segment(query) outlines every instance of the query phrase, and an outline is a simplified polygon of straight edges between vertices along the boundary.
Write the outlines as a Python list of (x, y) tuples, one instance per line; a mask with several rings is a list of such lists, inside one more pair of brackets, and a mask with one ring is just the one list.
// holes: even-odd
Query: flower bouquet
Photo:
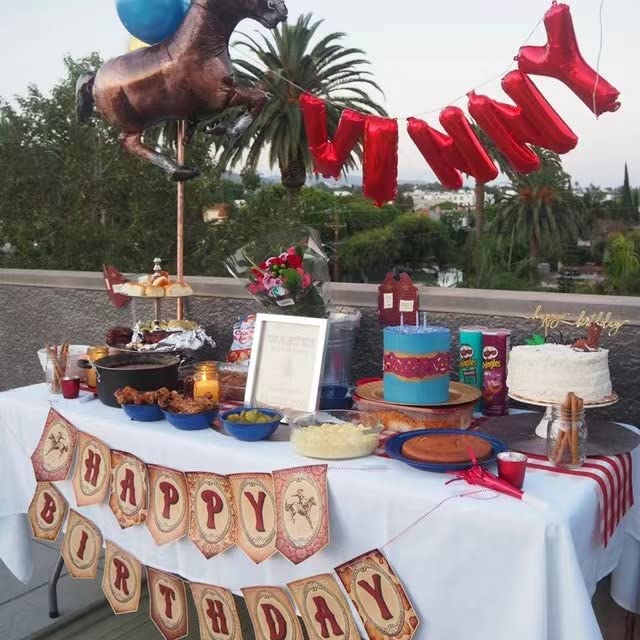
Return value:
[(328, 310), (327, 284), (329, 280), (328, 260), (316, 231), (308, 230), (304, 236), (292, 243), (270, 244), (268, 240), (259, 244), (255, 242), (245, 245), (224, 261), (225, 265), (234, 277), (248, 280), (247, 291), (271, 313), (280, 313), (318, 317), (327, 317)]

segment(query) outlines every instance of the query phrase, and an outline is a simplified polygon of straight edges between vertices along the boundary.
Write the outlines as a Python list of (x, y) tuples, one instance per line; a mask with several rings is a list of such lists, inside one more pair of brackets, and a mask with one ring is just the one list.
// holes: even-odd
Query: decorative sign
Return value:
[(379, 550), (372, 550), (342, 565), (335, 570), (357, 610), (364, 624), (368, 637), (372, 640), (388, 639), (401, 640), (410, 640), (414, 635), (419, 625), (418, 617), (401, 583), (383, 555)]
[(111, 492), (109, 505), (120, 525), (123, 529), (144, 523), (147, 517), (148, 482), (146, 465), (135, 456), (123, 452), (111, 451)]
[(111, 460), (111, 453), (109, 448), (101, 441), (80, 431), (78, 437), (78, 452), (76, 468), (73, 477), (73, 487), (77, 505), (84, 506), (102, 503), (106, 497), (110, 482)]
[(236, 544), (236, 518), (230, 482), (228, 477), (210, 473), (187, 473), (190, 506), (189, 536), (195, 545), (208, 560)]
[(66, 480), (73, 462), (77, 437), (77, 432), (74, 426), (53, 409), (50, 409), (45, 425), (43, 433), (37, 446), (31, 457), (36, 479), (38, 482)]
[(150, 617), (162, 635), (167, 640), (178, 640), (188, 635), (188, 609), (184, 582), (178, 577), (147, 567), (147, 578), (150, 603)]
[(71, 576), (77, 579), (92, 579), (96, 577), (102, 546), (102, 536), (98, 528), (90, 521), (76, 511), (71, 510), (61, 551), (66, 566)]
[(276, 549), (276, 533), (277, 523), (273, 479), (271, 474), (263, 473), (253, 474), (235, 474), (229, 476), (237, 519), (237, 544), (255, 563), (259, 564), (273, 555)]
[(115, 286), (123, 284), (125, 282), (125, 278), (115, 266), (111, 265), (103, 265), (103, 272), (105, 284), (110, 301), (116, 308), (120, 308), (126, 305), (131, 300), (128, 296), (115, 292)]
[(615, 336), (623, 325), (629, 324), (629, 320), (614, 320), (612, 312), (601, 312), (589, 314), (585, 311), (581, 311), (577, 319), (571, 319), (571, 313), (564, 313), (544, 312), (542, 305), (538, 305), (536, 309), (531, 316), (525, 317), (530, 320), (538, 321), (546, 337), (550, 329), (556, 329), (561, 325), (567, 325), (579, 328), (584, 328), (588, 327), (592, 324), (599, 326), (602, 330), (606, 330), (609, 336)]
[(350, 607), (334, 577), (329, 574), (323, 574), (287, 584), (290, 590), (301, 614), (310, 640), (326, 640), (336, 638), (343, 640), (360, 640), (360, 635), (351, 612)]
[(276, 587), (250, 587), (242, 590), (255, 632), (256, 640), (303, 640), (303, 635), (299, 620), (285, 591)]
[(137, 559), (110, 541), (106, 542), (104, 567), (102, 585), (102, 589), (113, 611), (117, 615), (137, 612), (139, 606), (142, 584), (142, 565)]
[(163, 545), (186, 536), (189, 528), (189, 493), (186, 478), (184, 473), (158, 466), (148, 465), (149, 483), (149, 516), (147, 520), (147, 526), (157, 545)]
[(205, 584), (189, 583), (198, 615), (201, 640), (242, 640), (242, 629), (233, 594), (226, 589)]
[(245, 398), (245, 405), (250, 406), (270, 407), (298, 411), (311, 412), (317, 409), (320, 381), (323, 368), (327, 334), (327, 320), (303, 317), (258, 314), (257, 317)]
[(277, 530), (276, 549), (294, 564), (299, 564), (327, 546), (329, 542), (329, 518), (327, 492), (327, 465), (317, 465), (273, 472), (277, 517)]
[(68, 507), (67, 501), (57, 488), (49, 482), (37, 483), (35, 494), (28, 509), (29, 520), (33, 535), (36, 539), (48, 541), (55, 541), (58, 537), (64, 521)]

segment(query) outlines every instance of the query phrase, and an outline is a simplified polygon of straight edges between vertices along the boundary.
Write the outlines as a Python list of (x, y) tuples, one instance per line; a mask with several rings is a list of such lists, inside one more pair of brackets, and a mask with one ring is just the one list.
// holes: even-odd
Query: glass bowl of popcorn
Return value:
[(376, 414), (356, 411), (335, 410), (333, 411), (323, 411), (302, 415), (295, 419), (291, 431), (291, 442), (296, 452), (306, 457), (318, 459), (335, 460), (359, 458), (374, 454), (379, 444), (379, 440), (382, 427)]

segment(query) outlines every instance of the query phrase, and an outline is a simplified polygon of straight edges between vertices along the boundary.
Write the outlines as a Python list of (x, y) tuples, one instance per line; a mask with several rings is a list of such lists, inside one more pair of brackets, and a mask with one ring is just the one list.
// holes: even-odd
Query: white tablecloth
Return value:
[[(533, 505), (504, 496), (491, 500), (463, 498), (448, 501), (383, 551), (409, 593), (423, 623), (416, 637), (437, 640), (468, 638), (511, 640), (517, 634), (519, 640), (598, 640), (602, 638), (589, 600), (597, 581), (615, 569), (621, 554), (626, 530), (638, 524), (637, 506), (627, 516), (606, 549), (599, 544), (598, 505), (594, 482), (565, 475), (528, 471), (524, 489), (541, 504)], [(144, 526), (121, 531), (107, 504), (78, 509), (99, 526), (105, 537), (133, 553), (143, 563), (181, 575), (185, 579), (228, 587), (233, 590), (252, 585), (282, 585), (296, 579), (322, 573), (370, 549), (381, 546), (445, 498), (469, 490), (462, 482), (446, 486), (446, 476), (421, 472), (391, 460), (372, 458), (329, 467), (331, 545), (297, 567), (278, 555), (257, 566), (237, 547), (207, 562), (188, 539), (158, 548)], [(146, 461), (185, 471), (209, 471), (223, 474), (254, 471), (263, 472), (309, 464), (309, 460), (295, 454), (287, 442), (241, 443), (213, 431), (179, 432), (166, 423), (132, 423), (119, 411), (97, 403), (56, 399), (53, 406), (82, 431), (93, 434), (113, 448), (128, 451)], [(44, 384), (0, 393), (0, 557), (20, 579), (29, 577), (29, 548), (21, 515), (26, 513), (36, 486), (29, 458), (41, 435), (50, 403)], [(639, 496), (640, 451), (633, 454), (635, 496)], [(74, 507), (75, 503), (70, 481), (57, 484)]]

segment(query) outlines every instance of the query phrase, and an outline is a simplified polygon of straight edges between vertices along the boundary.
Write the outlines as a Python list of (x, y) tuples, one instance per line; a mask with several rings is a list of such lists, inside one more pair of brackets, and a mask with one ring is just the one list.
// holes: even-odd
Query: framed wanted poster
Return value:
[(313, 412), (317, 410), (320, 383), (323, 370), (328, 328), (328, 321), (324, 319), (263, 314), (257, 314), (250, 366), (245, 397), (245, 405), (252, 407), (270, 407), (292, 412)]

